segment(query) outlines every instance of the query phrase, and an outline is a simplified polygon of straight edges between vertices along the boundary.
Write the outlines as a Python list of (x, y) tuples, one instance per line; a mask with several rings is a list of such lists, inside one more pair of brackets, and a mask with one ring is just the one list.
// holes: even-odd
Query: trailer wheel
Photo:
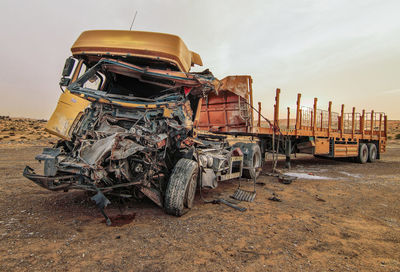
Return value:
[(247, 169), (243, 169), (243, 173), (242, 176), (249, 179), (253, 179), (258, 177), (260, 173), (259, 169), (262, 165), (262, 161), (261, 152), (260, 148), (258, 144), (250, 143), (249, 144), (245, 144), (243, 150), (242, 150), (244, 154), (244, 167), (247, 167)]
[(362, 143), (360, 143), (359, 146), (359, 153), (357, 159), (358, 162), (363, 164), (367, 162), (368, 158), (368, 148), (366, 144)]
[(198, 170), (198, 165), (195, 161), (183, 158), (178, 161), (173, 170), (168, 183), (166, 191), (164, 204), (166, 213), (176, 216), (182, 216), (186, 212), (184, 208), (190, 209), (192, 208), (197, 184)]
[(366, 146), (368, 146), (368, 162), (374, 162), (376, 160), (377, 156), (377, 148), (375, 144), (371, 143), (370, 143)]

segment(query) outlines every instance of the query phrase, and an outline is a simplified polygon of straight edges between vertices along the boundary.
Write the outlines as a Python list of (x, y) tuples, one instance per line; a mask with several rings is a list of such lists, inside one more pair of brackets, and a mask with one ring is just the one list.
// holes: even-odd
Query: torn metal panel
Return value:
[(108, 133), (108, 134), (112, 133), (127, 132), (127, 130), (120, 126), (115, 125), (111, 125), (106, 117), (105, 119), (100, 121), (100, 125), (98, 129), (97, 128), (97, 132)]
[(151, 188), (143, 187), (142, 188), (141, 186), (140, 191), (155, 203), (160, 207), (162, 208), (163, 207), (163, 203), (162, 198), (159, 192), (158, 191)]
[(127, 139), (123, 139), (115, 143), (111, 152), (111, 157), (110, 155), (111, 160), (121, 160), (127, 158), (132, 155), (139, 151), (144, 151), (145, 147), (139, 144), (138, 144), (131, 140)]
[(217, 90), (218, 92), (223, 91), (229, 91), (243, 98), (247, 101), (249, 97), (250, 93), (251, 76), (246, 75), (244, 76), (230, 76), (226, 77), (221, 80), (220, 79), (220, 84)]
[(104, 159), (107, 154), (110, 153), (112, 148), (116, 141), (116, 137), (114, 136), (117, 134), (113, 134), (115, 135), (112, 135), (94, 142), (90, 141), (87, 141), (83, 142), (81, 149), (80, 147), (79, 155), (82, 160), (86, 163), (90, 165), (98, 165), (100, 161)]
[(201, 179), (202, 183), (201, 185), (202, 187), (214, 189), (215, 188), (218, 186), (217, 178), (213, 170), (214, 169), (207, 168), (202, 172), (202, 175)]

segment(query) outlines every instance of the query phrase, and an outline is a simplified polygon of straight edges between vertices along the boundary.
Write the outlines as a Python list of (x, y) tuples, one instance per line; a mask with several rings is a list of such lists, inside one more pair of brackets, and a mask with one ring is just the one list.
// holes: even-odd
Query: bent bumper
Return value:
[(77, 181), (78, 177), (77, 175), (67, 175), (50, 177), (50, 176), (39, 175), (35, 173), (33, 168), (26, 166), (23, 172), (23, 176), (29, 179), (38, 185), (49, 190), (56, 191), (62, 190), (71, 189), (75, 183)]

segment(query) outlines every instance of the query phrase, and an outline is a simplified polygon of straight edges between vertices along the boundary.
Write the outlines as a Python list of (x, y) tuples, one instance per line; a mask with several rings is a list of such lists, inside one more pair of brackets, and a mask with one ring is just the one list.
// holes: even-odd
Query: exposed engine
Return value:
[[(215, 80), (210, 72), (185, 74), (166, 71), (152, 70), (110, 59), (102, 59), (93, 65), (66, 89), (59, 102), (58, 107), (49, 122), (53, 132), (63, 138), (53, 148), (45, 148), (42, 154), (37, 155), (36, 159), (44, 162), (44, 175), (37, 175), (33, 169), (27, 166), (24, 172), (25, 176), (41, 186), (51, 190), (61, 190), (80, 189), (97, 193), (92, 198), (108, 221), (103, 209), (111, 202), (104, 195), (110, 195), (129, 198), (142, 198), (146, 196), (169, 213), (182, 216), (185, 208), (191, 208), (198, 181), (202, 187), (216, 188), (218, 181), (240, 177), (243, 169), (242, 154), (233, 152), (225, 140), (227, 136), (209, 135), (196, 135), (193, 129), (194, 113), (198, 109), (201, 97), (207, 99), (207, 94), (215, 88)], [(62, 83), (69, 81), (63, 78)]]

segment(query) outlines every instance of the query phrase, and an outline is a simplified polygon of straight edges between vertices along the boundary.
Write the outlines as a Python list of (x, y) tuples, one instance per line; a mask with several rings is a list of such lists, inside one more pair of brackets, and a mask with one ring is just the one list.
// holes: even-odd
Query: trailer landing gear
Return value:
[(291, 159), (290, 155), (288, 156), (286, 156), (285, 165), (286, 168), (290, 170), (291, 168)]
[(291, 142), (290, 140), (286, 140), (285, 143), (285, 152), (286, 158), (285, 163), (285, 167), (290, 170), (291, 168), (291, 148), (292, 150), (291, 146)]

